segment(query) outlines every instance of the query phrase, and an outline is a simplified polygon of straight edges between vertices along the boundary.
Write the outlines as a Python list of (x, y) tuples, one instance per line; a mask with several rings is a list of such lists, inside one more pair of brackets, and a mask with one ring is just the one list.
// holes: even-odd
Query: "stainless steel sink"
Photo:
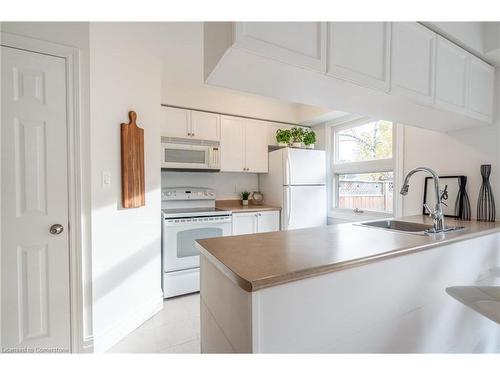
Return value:
[[(434, 230), (433, 225), (395, 220), (389, 219), (384, 220), (376, 221), (369, 222), (359, 223), (359, 225), (372, 227), (381, 229), (417, 234), (435, 234)], [(446, 227), (443, 232), (457, 231), (463, 229), (463, 227)]]

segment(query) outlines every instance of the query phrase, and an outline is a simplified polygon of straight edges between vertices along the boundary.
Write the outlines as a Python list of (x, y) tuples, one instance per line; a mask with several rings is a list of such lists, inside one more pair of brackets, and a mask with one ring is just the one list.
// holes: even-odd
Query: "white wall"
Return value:
[(169, 187), (182, 187), (186, 186), (211, 188), (215, 190), (217, 200), (226, 199), (240, 199), (240, 193), (244, 191), (258, 191), (258, 175), (254, 173), (209, 173), (187, 172), (172, 172), (162, 171), (162, 188)]
[[(149, 35), (147, 26), (112, 23), (90, 23), (90, 69), (91, 125), (92, 202), (93, 291), (94, 305), (94, 332), (95, 350), (100, 353), (134, 329), (153, 314), (162, 305), (161, 282), (160, 160), (158, 143), (160, 135), (161, 63), (146, 47), (147, 42), (140, 37)], [(136, 111), (138, 125), (144, 129), (146, 197), (146, 206), (134, 209), (122, 209), (121, 202), (120, 142), (120, 123), (129, 121), (127, 115), (130, 110)], [(111, 173), (111, 186), (103, 187), (101, 183), (101, 174), (104, 170)]]
[[(472, 217), (476, 216), (477, 199), (482, 180), (480, 173), (480, 164), (492, 164), (492, 172), (490, 180), (497, 203), (497, 218), (500, 219), (500, 181), (500, 153), (498, 145), (500, 141), (500, 70), (498, 67), (495, 73), (496, 77), (495, 110), (495, 122), (490, 126), (443, 133), (405, 125), (404, 136), (404, 172), (406, 173), (413, 168), (420, 166), (426, 166), (436, 170), (441, 175), (464, 175), (468, 176), (467, 189), (471, 203)], [(403, 200), (403, 215), (422, 214), (423, 192), (425, 174), (419, 173), (413, 176), (410, 182), (409, 194)], [(313, 127), (317, 134), (318, 140), (317, 144), (318, 148), (327, 148), (329, 128), (324, 123)]]
[[(451, 134), (444, 134), (414, 127), (406, 126), (405, 131), (404, 169), (406, 174), (410, 169), (420, 166), (426, 166), (432, 168), (440, 175), (467, 175), (467, 189), (471, 204), (472, 214), (475, 218), (478, 195), (481, 184), (480, 164), (492, 164), (492, 174), (491, 178), (492, 184), (498, 196), (499, 188), (498, 183), (495, 183), (500, 173), (497, 154), (495, 144), (498, 137), (498, 129), (494, 127), (487, 127), (475, 130), (473, 135), (470, 131)], [(413, 176), (410, 182), (409, 194), (403, 200), (404, 215), (422, 214), (424, 180), (427, 174), (420, 173)]]
[[(497, 218), (500, 219), (500, 153), (498, 145), (500, 141), (500, 69), (497, 67), (495, 74), (495, 122), (490, 126), (462, 130), (445, 134), (412, 127), (405, 127), (405, 152), (404, 169), (406, 173), (412, 168), (421, 165), (433, 168), (441, 175), (464, 175), (468, 177), (467, 185), (473, 217), (475, 217), (479, 190), (481, 183), (481, 177), (479, 169), (481, 164), (492, 164), (492, 172), (490, 180), (497, 203)], [(421, 206), (423, 199), (423, 193), (424, 175), (414, 175), (408, 196), (404, 200), (404, 214), (408, 215), (421, 213)]]
[(293, 123), (299, 123), (320, 115), (329, 110), (305, 105), (295, 104), (278, 100), (203, 84), (203, 22), (170, 22), (157, 25), (157, 52), (161, 57), (163, 62), (162, 71), (162, 103), (167, 104), (232, 114)]
[(82, 196), (81, 208), (83, 213), (81, 230), (82, 252), (82, 276), (84, 285), (83, 296), (83, 327), (84, 345), (89, 345), (90, 349), (92, 344), (92, 307), (91, 278), (92, 274), (90, 232), (90, 163), (89, 159), (90, 143), (89, 118), (90, 114), (89, 101), (89, 22), (1, 22), (0, 31), (73, 47), (79, 49), (80, 59), (80, 97), (79, 110), (81, 126), (80, 145), (82, 156)]

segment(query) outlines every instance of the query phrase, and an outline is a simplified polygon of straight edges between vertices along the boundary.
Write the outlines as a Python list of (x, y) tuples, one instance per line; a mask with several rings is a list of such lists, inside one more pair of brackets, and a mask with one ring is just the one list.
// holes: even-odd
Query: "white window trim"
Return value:
[[(383, 218), (402, 216), (403, 210), (403, 200), (401, 195), (397, 193), (400, 189), (404, 171), (404, 125), (393, 122), (393, 157), (390, 159), (385, 159), (362, 162), (340, 163), (334, 165), (338, 148), (335, 144), (336, 142), (333, 132), (378, 120), (367, 117), (349, 115), (339, 119), (326, 123), (326, 142), (328, 189), (328, 217), (335, 220), (342, 221), (362, 221)], [(393, 213), (387, 213), (365, 210), (361, 213), (356, 213), (351, 209), (343, 209), (335, 207), (335, 202), (334, 195), (336, 187), (334, 185), (334, 175), (341, 173), (362, 173), (379, 172), (381, 171), (393, 171), (394, 183), (394, 193), (393, 200), (394, 204)]]

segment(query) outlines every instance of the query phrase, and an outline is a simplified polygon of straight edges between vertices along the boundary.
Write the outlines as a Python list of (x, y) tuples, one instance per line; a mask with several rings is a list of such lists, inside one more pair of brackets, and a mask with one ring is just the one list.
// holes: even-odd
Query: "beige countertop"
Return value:
[(239, 200), (216, 200), (215, 205), (216, 208), (231, 211), (235, 213), (246, 212), (270, 211), (280, 210), (280, 207), (263, 204), (259, 205), (252, 204), (252, 201), (250, 201), (248, 206), (242, 206), (241, 201)]
[[(446, 225), (452, 226), (465, 226), (464, 230), (445, 234), (429, 235), (410, 234), (368, 227), (349, 223), (306, 229), (235, 236), (198, 240), (202, 248), (201, 252), (216, 264), (222, 271), (242, 288), (250, 292), (268, 287), (361, 265), (389, 258), (469, 239), (500, 232), (500, 222), (487, 223), (474, 221), (466, 222), (458, 221), (447, 218)], [(429, 218), (422, 216), (400, 217), (399, 220), (425, 223), (431, 223)]]

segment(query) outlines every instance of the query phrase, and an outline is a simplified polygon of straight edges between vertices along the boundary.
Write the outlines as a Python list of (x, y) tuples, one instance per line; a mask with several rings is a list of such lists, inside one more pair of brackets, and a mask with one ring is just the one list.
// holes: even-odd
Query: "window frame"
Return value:
[[(362, 221), (374, 219), (394, 217), (402, 215), (402, 196), (397, 193), (400, 189), (403, 172), (404, 138), (404, 126), (393, 121), (392, 144), (392, 158), (380, 159), (366, 161), (346, 162), (337, 163), (339, 150), (337, 132), (355, 127), (364, 125), (379, 120), (368, 117), (353, 116), (348, 115), (334, 121), (326, 123), (328, 140), (327, 144), (328, 184), (328, 216), (335, 222), (343, 222)], [(393, 209), (392, 213), (364, 210), (361, 212), (356, 212), (352, 209), (342, 208), (335, 207), (338, 201), (338, 175), (345, 174), (373, 173), (376, 172), (393, 172), (394, 193), (393, 198)]]

